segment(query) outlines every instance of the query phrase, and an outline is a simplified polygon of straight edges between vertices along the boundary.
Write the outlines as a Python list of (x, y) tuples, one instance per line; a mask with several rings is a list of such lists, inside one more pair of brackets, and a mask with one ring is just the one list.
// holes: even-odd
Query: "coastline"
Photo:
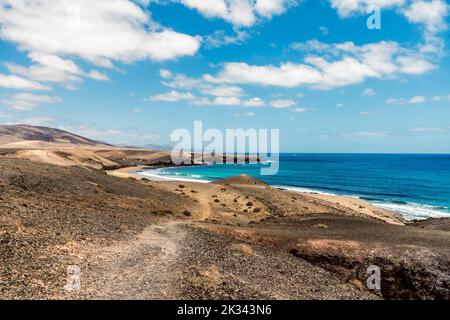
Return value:
[[(383, 221), (390, 224), (397, 225), (406, 225), (407, 221), (401, 214), (395, 211), (381, 208), (365, 200), (350, 196), (343, 196), (318, 192), (311, 190), (303, 191), (295, 190), (291, 190), (287, 187), (279, 186), (269, 186), (270, 188), (288, 193), (295, 193), (307, 196), (321, 201), (325, 201), (331, 204), (347, 209), (360, 212), (365, 215), (372, 218)], [(155, 174), (151, 174), (147, 176), (138, 173), (137, 171), (145, 169), (154, 170), (168, 168), (173, 168), (173, 166), (159, 166), (140, 166), (126, 167), (114, 170), (107, 171), (108, 175), (124, 178), (133, 178), (139, 180), (146, 179), (155, 182), (162, 182), (173, 183), (177, 182), (192, 185), (192, 186), (213, 183), (210, 181), (195, 181), (194, 179), (170, 178), (159, 177)]]
[(149, 167), (147, 166), (133, 166), (131, 167), (124, 167), (119, 169), (109, 170), (105, 170), (105, 171), (108, 175), (123, 178), (135, 178), (142, 181), (142, 177), (137, 174), (136, 171), (142, 169)]
[[(292, 192), (314, 196), (321, 198), (338, 199), (342, 199), (341, 202), (346, 202), (348, 207), (359, 210), (370, 205), (372, 211), (382, 211), (394, 213), (406, 221), (410, 222), (424, 220), (432, 218), (450, 218), (450, 213), (447, 208), (414, 201), (410, 201), (399, 204), (395, 200), (391, 202), (387, 199), (383, 200), (369, 200), (362, 194), (352, 194), (351, 192), (335, 193), (325, 191), (311, 187), (297, 187), (289, 185), (283, 185), (281, 181), (279, 184), (269, 183), (271, 187)], [(189, 175), (180, 174), (175, 171), (173, 175), (159, 175), (157, 169), (178, 168), (173, 166), (168, 165), (166, 166), (148, 166), (149, 171), (145, 174), (137, 174), (132, 176), (140, 178), (138, 179), (146, 178), (150, 180), (172, 182), (176, 181), (186, 183), (192, 182), (195, 183), (210, 183), (220, 178), (211, 179), (214, 174), (204, 176), (199, 174)], [(236, 171), (234, 175), (239, 175)]]

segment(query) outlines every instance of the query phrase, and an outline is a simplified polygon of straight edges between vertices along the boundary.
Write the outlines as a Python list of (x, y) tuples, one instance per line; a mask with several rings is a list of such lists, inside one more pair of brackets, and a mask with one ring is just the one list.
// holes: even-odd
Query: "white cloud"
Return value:
[(256, 12), (265, 17), (271, 17), (274, 15), (279, 15), (284, 13), (289, 6), (295, 5), (299, 1), (285, 0), (257, 0), (255, 4), (255, 8)]
[(165, 79), (169, 79), (173, 76), (171, 71), (166, 69), (161, 69), (160, 72), (160, 76)]
[(376, 6), (380, 8), (389, 8), (403, 6), (406, 2), (406, 0), (330, 0), (332, 7), (337, 10), (339, 15), (342, 17), (347, 17), (353, 14), (365, 14), (368, 7), (372, 6)]
[(422, 96), (415, 96), (408, 99), (404, 98), (391, 98), (387, 99), (385, 103), (388, 104), (394, 104), (398, 105), (407, 104), (417, 104), (422, 103), (427, 101), (426, 97)]
[(150, 59), (155, 60), (167, 60), (196, 53), (200, 45), (200, 38), (180, 33), (158, 26), (151, 21), (148, 14), (131, 0), (98, 0), (94, 1), (86, 0), (0, 0), (0, 38), (15, 43), (23, 50), (61, 56), (66, 55), (76, 56), (103, 66), (111, 65), (110, 60), (117, 60), (127, 62)]
[(426, 101), (426, 98), (423, 96), (414, 96), (416, 97), (412, 97), (408, 102), (412, 104), (422, 103)]
[(241, 104), (242, 103), (240, 98), (234, 97), (218, 97), (214, 99), (213, 104), (213, 105), (230, 106), (237, 106)]
[(243, 105), (246, 107), (261, 107), (265, 105), (265, 103), (262, 99), (258, 98), (253, 98), (246, 101), (244, 101)]
[(364, 137), (386, 137), (389, 135), (385, 132), (371, 131), (360, 131), (362, 132), (344, 133), (343, 135), (347, 136)]
[(141, 113), (145, 111), (139, 108), (135, 108), (134, 107), (133, 112), (137, 113)]
[(292, 100), (286, 99), (278, 99), (270, 102), (270, 105), (275, 108), (280, 109), (292, 107), (296, 105), (296, 102)]
[(373, 96), (377, 94), (375, 90), (371, 88), (367, 88), (363, 91), (363, 95), (366, 96)]
[(304, 113), (308, 110), (304, 108), (296, 108), (291, 110), (293, 112), (300, 113)]
[(398, 12), (402, 13), (409, 22), (423, 25), (428, 33), (435, 33), (446, 29), (447, 27), (445, 19), (448, 14), (449, 8), (445, 0), (415, 0), (411, 1), (405, 0), (329, 0), (333, 8), (336, 9), (341, 17), (347, 17), (356, 14), (366, 14), (369, 8), (373, 6), (383, 9), (397, 9)]
[(34, 90), (50, 90), (50, 88), (43, 85), (35, 81), (32, 81), (18, 76), (12, 75), (6, 75), (0, 74), (0, 87), (3, 88), (11, 89)]
[(94, 80), (101, 81), (105, 81), (109, 80), (109, 77), (103, 73), (100, 72), (96, 70), (93, 70), (88, 73), (87, 72), (87, 77), (88, 77)]
[(46, 126), (50, 123), (56, 120), (50, 117), (30, 117), (28, 118), (23, 119), (20, 121), (23, 125), (24, 124), (35, 126)]
[(172, 101), (174, 99), (181, 100), (191, 100), (189, 104), (200, 106), (231, 106), (254, 107), (261, 107), (265, 105), (265, 102), (261, 99), (257, 97), (246, 99), (243, 98), (247, 93), (239, 86), (212, 83), (207, 81), (203, 78), (198, 79), (188, 77), (183, 74), (174, 74), (170, 71), (164, 69), (160, 71), (160, 75), (163, 79), (162, 84), (166, 86), (174, 88), (195, 90), (205, 96), (195, 97), (194, 95), (190, 96), (190, 95), (183, 99), (180, 99), (178, 91), (173, 90), (168, 93), (156, 96), (156, 98)]
[(202, 97), (195, 100), (191, 102), (192, 105), (203, 106), (231, 106), (244, 107), (255, 108), (264, 106), (265, 102), (261, 99), (256, 97), (251, 99), (242, 99), (239, 97), (235, 97), (232, 96), (228, 97), (216, 97), (212, 100), (206, 97)]
[(418, 127), (410, 129), (408, 129), (409, 132), (420, 133), (444, 133), (450, 131), (450, 126), (446, 126), (448, 127)]
[(430, 99), (435, 102), (440, 101), (450, 101), (450, 95), (446, 95), (442, 96), (434, 96)]
[(170, 102), (174, 102), (184, 100), (194, 100), (195, 96), (191, 93), (189, 92), (185, 93), (172, 90), (173, 91), (152, 96), (143, 100), (148, 101), (155, 101)]
[(445, 17), (448, 15), (449, 7), (445, 1), (441, 0), (433, 0), (429, 1), (414, 1), (410, 6), (403, 10), (403, 13), (409, 22), (423, 24), (428, 32), (434, 33), (446, 29)]
[(246, 63), (238, 62), (226, 63), (222, 69), (216, 76), (204, 75), (203, 79), (211, 83), (248, 84), (267, 86), (290, 87), (306, 86), (318, 89), (328, 89), (360, 83), (369, 78), (390, 78), (398, 75), (407, 74), (415, 75), (422, 74), (434, 69), (434, 65), (427, 61), (427, 57), (417, 52), (400, 47), (397, 43), (385, 41), (358, 46), (351, 42), (340, 43), (331, 45), (315, 41), (297, 45), (295, 49), (313, 51), (305, 58), (304, 63), (285, 62), (278, 66), (268, 65), (250, 65)]
[(204, 41), (207, 48), (216, 48), (227, 45), (231, 45), (235, 44), (238, 45), (242, 44), (247, 41), (250, 36), (249, 32), (240, 30), (235, 30), (235, 35), (230, 35), (226, 34), (225, 30), (217, 30), (212, 34), (204, 37)]
[(212, 82), (237, 83), (244, 83), (248, 84), (272, 86), (295, 87), (304, 84), (313, 84), (319, 82), (321, 78), (321, 73), (309, 66), (305, 65), (298, 65), (291, 63), (287, 63), (283, 64), (279, 67), (271, 66), (259, 66), (249, 65), (246, 63), (226, 63), (223, 70), (219, 74), (217, 78), (207, 75), (205, 76), (205, 80)]
[(373, 115), (371, 114), (375, 114), (378, 112), (374, 111), (363, 111), (358, 113), (363, 116)]
[(201, 91), (203, 94), (221, 97), (238, 97), (243, 96), (245, 92), (242, 88), (235, 86), (226, 86), (210, 87), (212, 86), (202, 89)]
[(45, 95), (40, 95), (29, 93), (20, 93), (8, 97), (0, 101), (3, 104), (11, 108), (22, 111), (26, 110), (30, 110), (34, 109), (43, 104), (51, 104), (60, 103), (64, 100), (58, 97), (49, 96)]
[(325, 35), (329, 35), (329, 33), (330, 33), (328, 28), (324, 26), (321, 26), (319, 29), (322, 34)]
[(279, 15), (285, 12), (289, 6), (295, 5), (298, 1), (296, 0), (258, 0), (254, 1), (242, 0), (177, 0), (187, 7), (196, 10), (207, 18), (220, 18), (238, 27), (249, 27), (254, 25), (257, 21), (259, 17), (270, 18), (275, 15)]
[[(165, 72), (163, 76), (165, 80), (161, 82), (163, 83), (162, 84), (168, 87), (180, 89), (187, 89), (198, 88), (204, 85), (204, 84), (203, 80), (189, 77), (183, 74), (178, 74), (174, 75), (169, 71), (170, 73)], [(167, 71), (169, 70), (164, 70)]]
[(397, 60), (399, 64), (400, 69), (402, 73), (410, 74), (415, 75), (419, 75), (427, 72), (433, 69), (434, 69), (434, 67), (431, 63), (427, 61), (422, 59), (418, 59), (417, 56), (402, 56), (404, 57), (399, 57)]
[(233, 116), (238, 117), (254, 117), (255, 115), (255, 113), (253, 112), (249, 112), (245, 113), (237, 113)]
[(20, 66), (12, 63), (6, 63), (6, 66), (10, 72), (36, 81), (45, 82), (51, 82), (63, 84), (69, 88), (73, 88), (81, 81), (81, 77), (86, 77), (100, 81), (105, 81), (110, 79), (104, 74), (95, 70), (88, 72), (83, 71), (73, 60), (65, 59), (58, 56), (38, 53), (29, 53), (28, 58), (34, 62), (31, 66), (27, 67)]

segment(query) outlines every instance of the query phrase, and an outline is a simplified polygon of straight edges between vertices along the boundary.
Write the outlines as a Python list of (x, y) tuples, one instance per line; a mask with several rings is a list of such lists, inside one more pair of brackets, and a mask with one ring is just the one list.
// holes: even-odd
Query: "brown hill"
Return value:
[(35, 148), (58, 147), (58, 148), (67, 146), (72, 147), (89, 147), (106, 146), (106, 144), (96, 141), (65, 131), (58, 129), (36, 126), (17, 124), (19, 125), (0, 125), (0, 148)]
[(248, 175), (243, 174), (243, 175), (238, 176), (220, 180), (215, 181), (214, 183), (217, 184), (235, 186), (259, 186), (264, 187), (268, 186), (267, 184), (262, 181), (252, 177)]

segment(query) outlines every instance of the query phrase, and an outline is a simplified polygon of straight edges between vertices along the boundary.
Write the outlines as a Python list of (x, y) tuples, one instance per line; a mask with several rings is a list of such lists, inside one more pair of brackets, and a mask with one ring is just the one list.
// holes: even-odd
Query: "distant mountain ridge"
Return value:
[(33, 147), (44, 147), (81, 146), (87, 147), (106, 146), (110, 146), (108, 144), (93, 140), (59, 129), (37, 126), (20, 124), (16, 125), (0, 125), (0, 147), (8, 148)]

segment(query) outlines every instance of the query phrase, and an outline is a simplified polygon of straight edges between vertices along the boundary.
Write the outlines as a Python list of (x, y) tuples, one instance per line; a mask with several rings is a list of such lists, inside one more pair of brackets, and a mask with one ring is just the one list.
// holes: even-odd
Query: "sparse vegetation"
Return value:
[(188, 217), (192, 216), (192, 213), (190, 211), (186, 210), (183, 212), (183, 215)]

